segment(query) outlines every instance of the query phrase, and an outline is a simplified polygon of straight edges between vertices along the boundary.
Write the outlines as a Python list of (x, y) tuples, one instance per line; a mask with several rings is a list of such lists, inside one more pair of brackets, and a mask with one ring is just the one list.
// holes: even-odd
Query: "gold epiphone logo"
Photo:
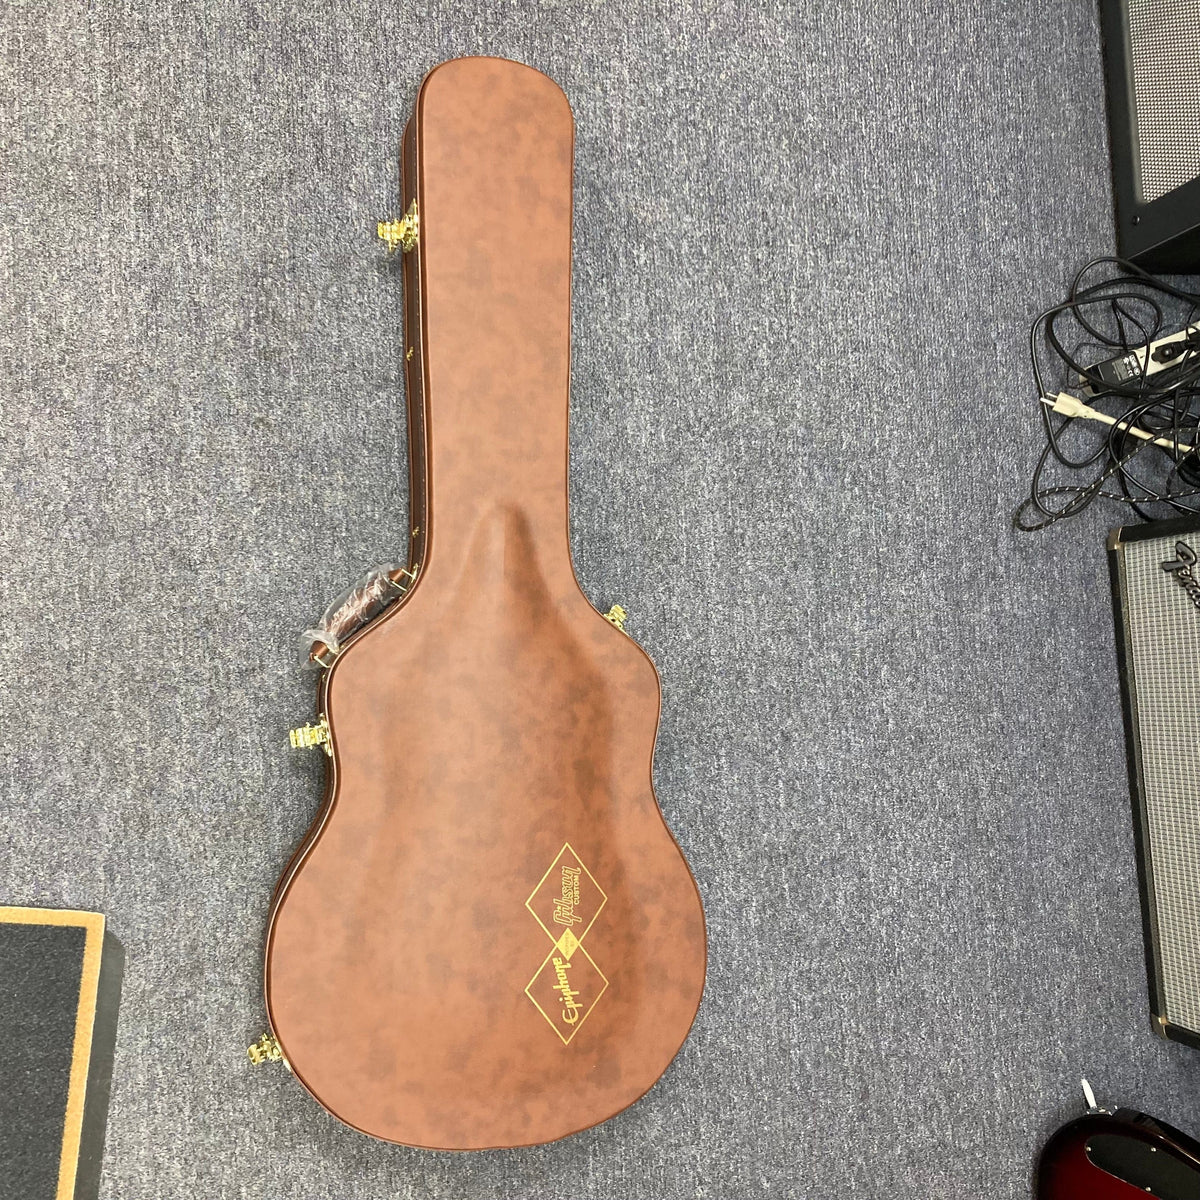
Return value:
[(565, 844), (526, 902), (526, 906), (554, 945), (524, 991), (565, 1045), (569, 1043), (608, 986), (608, 981), (582, 944), (608, 898), (569, 844)]

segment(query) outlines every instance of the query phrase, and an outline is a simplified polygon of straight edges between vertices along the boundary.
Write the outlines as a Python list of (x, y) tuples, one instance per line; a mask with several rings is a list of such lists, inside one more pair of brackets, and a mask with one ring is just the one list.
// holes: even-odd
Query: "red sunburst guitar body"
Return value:
[(1036, 1200), (1169, 1200), (1200, 1200), (1200, 1145), (1190, 1137), (1146, 1115), (1127, 1109), (1113, 1113), (1093, 1112), (1067, 1124), (1050, 1139), (1039, 1158), (1036, 1176)]

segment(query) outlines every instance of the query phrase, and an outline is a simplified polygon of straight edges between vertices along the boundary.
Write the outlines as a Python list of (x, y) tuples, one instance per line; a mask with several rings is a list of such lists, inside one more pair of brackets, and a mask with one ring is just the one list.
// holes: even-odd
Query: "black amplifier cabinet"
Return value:
[(1200, 522), (1191, 517), (1112, 530), (1108, 542), (1116, 626), (1153, 1026), (1159, 1035), (1200, 1047)]
[(0, 906), (0, 1200), (94, 1200), (98, 1193), (124, 954), (99, 913)]
[(1168, 273), (1192, 273), (1200, 269), (1200, 0), (1101, 0), (1110, 134), (1119, 252), (1149, 270)]

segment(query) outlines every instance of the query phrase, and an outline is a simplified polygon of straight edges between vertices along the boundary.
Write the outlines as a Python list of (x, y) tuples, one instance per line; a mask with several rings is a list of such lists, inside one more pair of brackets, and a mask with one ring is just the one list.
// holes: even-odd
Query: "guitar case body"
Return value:
[(335, 1116), (364, 1133), (398, 1143), (438, 1149), (513, 1147), (551, 1141), (605, 1120), (645, 1094), (676, 1055), (695, 1017), (704, 984), (706, 945), (701, 903), (692, 875), (657, 806), (650, 777), (661, 695), (648, 655), (588, 603), (573, 574), (568, 541), (567, 485), (573, 124), (566, 97), (551, 80), (525, 65), (476, 57), (442, 64), (425, 79), (403, 141), (403, 203), (417, 202), (418, 244), (404, 257), (412, 504), (410, 569), (417, 577), (402, 599), (344, 643), (321, 679), (317, 705), (331, 732), (326, 804), (276, 887), (268, 933), (264, 986), (272, 1030), (295, 1077)]

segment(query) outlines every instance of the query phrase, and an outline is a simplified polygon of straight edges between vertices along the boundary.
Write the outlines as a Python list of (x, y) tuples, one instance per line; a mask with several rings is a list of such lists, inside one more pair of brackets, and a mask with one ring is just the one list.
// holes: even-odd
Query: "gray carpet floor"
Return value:
[[(76, 3), (42, 0), (9, 9), (3, 28), (0, 206), (3, 511), (0, 902), (102, 909), (128, 953), (102, 1195), (107, 1198), (415, 1198), (1024, 1197), (1040, 1139), (1079, 1108), (1077, 1079), (1192, 1130), (1200, 1123), (1200, 1057), (1150, 1036), (1102, 535), (1121, 515), (1101, 510), (1032, 538), (1009, 528), (1039, 441), (1023, 343), (1028, 322), (1084, 260), (1113, 246), (1097, 12), (1092, 2), (601, 3)], [(712, 954), (707, 996), (687, 1047), (651, 1095), (608, 1124), (546, 1148), (455, 1157), (376, 1144), (338, 1125), (279, 1070), (249, 1068), (244, 1047), (262, 1031), (261, 952), (271, 885), (319, 804), (322, 763), (288, 751), (286, 729), (311, 713), (313, 677), (300, 670), (300, 633), (357, 574), (405, 546), (407, 495), (397, 275), (374, 238), (375, 219), (396, 211), (396, 144), (422, 75), (439, 60), (477, 51), (521, 59), (553, 75), (572, 99), (577, 127), (571, 532), (579, 577), (598, 607), (621, 601), (665, 683), (656, 788), (706, 899)]]

